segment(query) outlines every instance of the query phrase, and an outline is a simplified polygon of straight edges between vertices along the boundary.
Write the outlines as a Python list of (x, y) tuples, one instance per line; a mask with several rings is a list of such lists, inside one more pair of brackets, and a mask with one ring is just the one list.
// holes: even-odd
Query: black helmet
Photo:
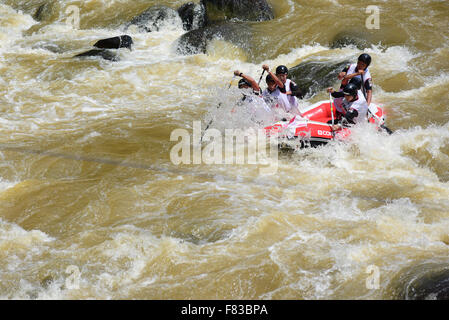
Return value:
[(248, 85), (246, 86), (251, 87), (251, 83), (248, 83), (250, 82), (245, 79), (243, 78), (239, 80), (238, 84), (238, 88), (242, 88), (244, 85)]
[(357, 96), (358, 89), (356, 85), (353, 83), (348, 83), (345, 87), (343, 91), (344, 94), (346, 95), (355, 96), (353, 97)]
[(369, 54), (363, 53), (365, 54), (361, 54), (358, 58), (358, 61), (360, 61), (364, 62), (367, 66), (368, 67), (370, 65), (371, 61), (371, 56)]
[(288, 68), (286, 66), (282, 65), (281, 65), (277, 67), (276, 70), (276, 74), (288, 74)]
[(362, 85), (362, 81), (360, 77), (354, 77), (348, 82), (351, 83), (352, 83), (356, 85), (359, 91), (361, 89)]
[(269, 73), (266, 77), (266, 83), (271, 82), (275, 82), (275, 81), (271, 75)]

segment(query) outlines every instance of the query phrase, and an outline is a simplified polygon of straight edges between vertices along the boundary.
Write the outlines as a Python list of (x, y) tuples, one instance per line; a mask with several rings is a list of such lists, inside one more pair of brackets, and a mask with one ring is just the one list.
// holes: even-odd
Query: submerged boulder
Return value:
[(106, 60), (113, 61), (119, 61), (118, 53), (106, 49), (111, 49), (128, 48), (130, 51), (132, 48), (133, 41), (131, 37), (127, 35), (122, 35), (120, 36), (104, 39), (98, 41), (93, 45), (98, 49), (93, 49), (82, 53), (75, 56), (76, 57), (92, 57), (99, 56)]
[(97, 48), (112, 49), (127, 48), (131, 50), (132, 49), (133, 41), (131, 37), (127, 35), (122, 35), (120, 36), (114, 37), (100, 40), (95, 43), (93, 46)]
[(222, 24), (214, 25), (190, 31), (179, 38), (177, 44), (177, 53), (187, 55), (193, 54), (206, 53), (207, 45), (214, 39), (227, 41), (244, 49), (249, 49), (251, 41), (252, 32), (249, 26), (244, 23), (224, 23)]
[(38, 1), (40, 2), (29, 1), (23, 2), (26, 7), (22, 8), (22, 5), (20, 5), (16, 8), (30, 14), (38, 23), (34, 24), (28, 29), (22, 32), (24, 36), (29, 36), (33, 34), (37, 33), (42, 29), (50, 25), (60, 18), (61, 10), (62, 12), (61, 4), (57, 1), (52, 1), (49, 0), (45, 1)]
[(77, 55), (74, 57), (94, 57), (98, 56), (101, 57), (106, 60), (113, 61), (119, 61), (119, 59), (117, 53), (104, 49), (93, 49), (86, 52)]
[(273, 10), (266, 0), (201, 0), (201, 3), (205, 6), (207, 15), (207, 20), (213, 22), (230, 20), (249, 21), (266, 21), (274, 18)]
[(391, 291), (394, 298), (404, 300), (449, 300), (449, 264), (443, 264), (427, 263), (402, 270), (393, 281)]
[(205, 7), (202, 3), (196, 4), (192, 2), (188, 2), (180, 7), (178, 10), (178, 13), (182, 21), (184, 30), (188, 31), (204, 27), (206, 24), (206, 12)]
[(359, 50), (363, 50), (368, 47), (372, 45), (372, 37), (369, 33), (360, 31), (345, 31), (337, 34), (334, 38), (330, 45), (331, 49), (342, 48), (348, 46), (356, 46)]
[(52, 14), (52, 11), (53, 7), (51, 3), (47, 2), (42, 4), (41, 4), (33, 15), (33, 19), (40, 22)]
[(337, 80), (337, 76), (342, 69), (350, 63), (349, 61), (345, 61), (336, 63), (317, 61), (307, 61), (289, 69), (289, 77), (297, 84), (304, 96), (312, 96), (328, 87), (333, 86)]
[(182, 26), (182, 21), (177, 11), (168, 7), (164, 6), (153, 6), (146, 10), (138, 16), (134, 18), (128, 23), (127, 28), (128, 28), (134, 25), (142, 32), (151, 32), (158, 31), (162, 28), (170, 26)]

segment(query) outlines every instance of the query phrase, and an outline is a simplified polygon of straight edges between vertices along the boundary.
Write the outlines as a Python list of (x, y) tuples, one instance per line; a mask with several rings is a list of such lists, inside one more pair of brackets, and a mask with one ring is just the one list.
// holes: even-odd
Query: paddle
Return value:
[(384, 125), (380, 125), (380, 128), (384, 129), (389, 135), (393, 134), (393, 131), (389, 129), (389, 128)]
[(332, 95), (333, 94), (329, 93), (330, 107), (331, 111), (331, 115), (332, 127), (331, 125), (332, 136), (335, 137), (335, 133), (333, 128), (334, 124), (334, 117), (333, 106)]
[[(364, 85), (364, 79), (363, 74), (361, 74), (362, 84), (362, 92), (366, 100), (367, 96), (366, 91)], [(391, 135), (393, 132), (392, 130), (387, 127), (383, 124), (379, 126), (380, 128), (384, 129), (387, 133)], [(377, 119), (376, 115), (371, 112), (368, 107), (368, 112), (374, 117)]]
[(334, 124), (334, 119), (333, 106), (332, 95), (333, 94), (329, 93), (330, 106), (331, 110), (332, 127)]
[(234, 80), (236, 76), (237, 75), (233, 75), (233, 76), (229, 84), (228, 89), (230, 89), (232, 85), (232, 83)]
[(259, 79), (258, 84), (260, 87), (260, 83), (264, 74), (266, 70), (264, 69)]

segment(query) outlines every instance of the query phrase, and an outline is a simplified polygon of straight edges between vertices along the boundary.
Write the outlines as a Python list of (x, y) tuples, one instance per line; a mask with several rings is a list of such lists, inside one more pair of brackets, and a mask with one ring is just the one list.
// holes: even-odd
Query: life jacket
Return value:
[[(371, 77), (370, 73), (369, 68), (366, 68), (365, 70), (365, 74), (363, 75), (363, 79), (361, 75), (356, 76), (356, 78), (360, 78), (362, 81), (362, 88), (364, 88), (365, 83), (367, 80), (371, 80)], [(358, 64), (351, 64), (346, 74), (349, 75), (356, 73), (357, 65)], [(350, 79), (344, 79), (341, 83), (340, 91), (342, 91), (347, 84), (349, 83)]]
[(272, 108), (277, 108), (281, 107), (279, 99), (281, 94), (280, 90), (277, 86), (276, 89), (273, 91), (269, 91), (267, 87), (263, 92), (262, 95), (266, 103)]
[[(298, 106), (298, 101), (297, 101), (295, 96), (286, 94), (281, 92), (280, 95), (279, 99), (286, 112), (291, 112), (293, 108), (297, 110)], [(293, 82), (294, 86), (296, 84), (289, 79), (287, 79), (284, 85), (285, 91), (287, 92), (291, 91), (291, 87), (290, 86)]]
[(345, 99), (342, 100), (342, 105), (341, 103), (342, 108), (344, 108), (346, 112), (351, 109), (353, 109), (357, 110), (358, 114), (357, 118), (353, 119), (355, 123), (359, 122), (363, 120), (366, 120), (368, 111), (368, 105), (366, 100), (360, 90), (359, 89), (358, 95), (358, 99), (354, 101), (349, 102)]

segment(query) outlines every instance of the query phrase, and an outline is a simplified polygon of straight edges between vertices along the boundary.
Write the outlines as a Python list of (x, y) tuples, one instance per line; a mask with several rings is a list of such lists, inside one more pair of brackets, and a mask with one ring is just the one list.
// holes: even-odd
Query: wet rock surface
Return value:
[(273, 19), (274, 15), (271, 7), (266, 0), (202, 0), (201, 3), (203, 3), (206, 9), (207, 17), (208, 21), (227, 21), (231, 20), (246, 21), (265, 21)]
[(182, 21), (177, 11), (171, 8), (164, 6), (153, 6), (146, 10), (138, 16), (134, 18), (128, 23), (126, 27), (136, 26), (140, 32), (151, 32), (158, 31), (165, 26), (170, 25), (182, 24)]
[(408, 268), (399, 272), (399, 273), (393, 281), (390, 289), (394, 298), (404, 300), (449, 300), (449, 264), (443, 264), (428, 263)]
[(349, 46), (355, 46), (360, 50), (364, 50), (365, 48), (370, 47), (373, 42), (372, 36), (368, 33), (359, 31), (346, 31), (338, 33), (333, 40), (330, 44), (331, 49), (342, 48)]
[(318, 92), (334, 85), (338, 81), (337, 76), (342, 69), (350, 63), (350, 61), (345, 61), (334, 63), (319, 61), (307, 61), (289, 69), (289, 77), (297, 84), (304, 96), (313, 96)]
[(206, 26), (206, 13), (204, 5), (202, 3), (196, 4), (192, 2), (188, 2), (180, 7), (177, 11), (182, 21), (184, 30), (188, 31), (201, 28)]
[(77, 55), (74, 57), (101, 57), (106, 60), (113, 61), (119, 61), (119, 57), (118, 57), (117, 53), (111, 51), (106, 49), (93, 49), (86, 52)]
[(244, 23), (224, 23), (221, 24), (210, 26), (191, 31), (185, 34), (178, 40), (177, 47), (177, 52), (180, 54), (191, 54), (206, 53), (208, 43), (214, 39), (218, 39), (230, 42), (242, 48), (249, 49), (252, 32), (250, 27)]
[(105, 39), (102, 39), (98, 41), (94, 44), (94, 47), (98, 48), (113, 49), (125, 48), (132, 49), (133, 41), (131, 37), (127, 35), (123, 35), (119, 36)]

